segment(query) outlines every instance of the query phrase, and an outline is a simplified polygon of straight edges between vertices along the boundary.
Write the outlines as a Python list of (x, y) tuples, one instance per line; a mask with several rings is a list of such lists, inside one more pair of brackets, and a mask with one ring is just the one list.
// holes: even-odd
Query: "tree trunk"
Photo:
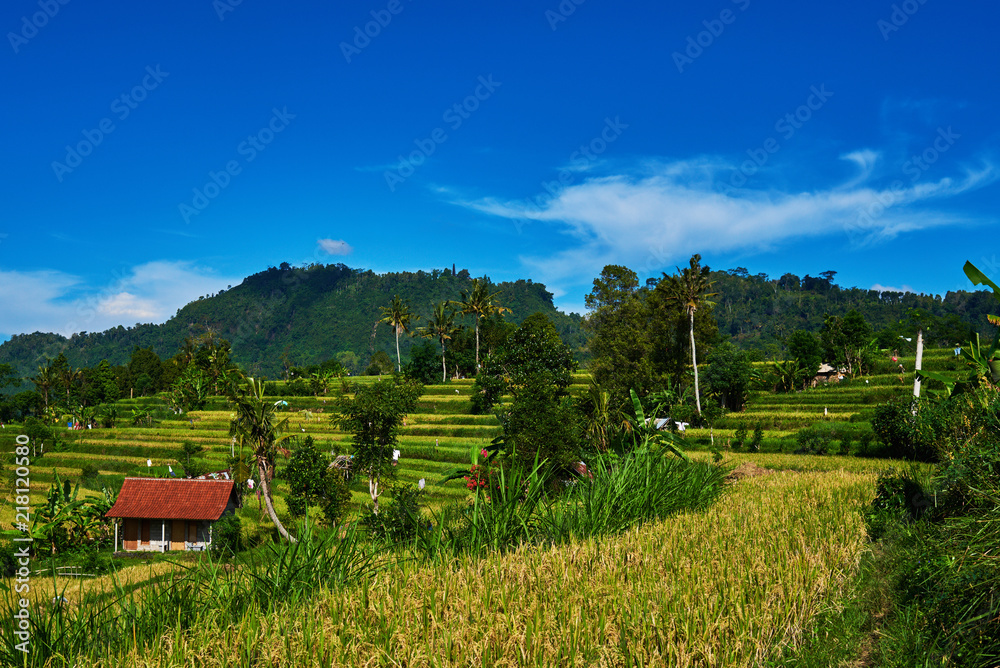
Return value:
[(479, 360), (479, 347), (480, 343), (479, 336), (479, 317), (477, 314), (476, 319), (476, 325), (475, 329), (476, 341), (476, 370), (477, 375), (480, 367)]
[(697, 368), (695, 342), (694, 331), (694, 311), (690, 310), (690, 337), (692, 352), (692, 361), (694, 373), (694, 383), (696, 404), (698, 415), (701, 415), (699, 384), (698, 370)]
[(373, 503), (373, 513), (377, 516), (379, 511), (378, 500), (379, 496), (378, 485), (378, 480), (374, 478), (369, 478), (369, 490)]
[(396, 331), (396, 337), (397, 359), (397, 368), (399, 373), (401, 373), (401, 360), (399, 346), (399, 327), (397, 324)]
[(921, 381), (919, 373), (922, 367), (923, 342), (922, 335), (922, 328), (918, 329), (917, 338), (917, 343), (915, 369), (915, 374), (913, 394), (914, 398), (919, 398), (920, 395)]
[(444, 339), (441, 340), (442, 352), (442, 383), (445, 383), (447, 379), (446, 373), (445, 350), (445, 344)]
[(268, 515), (282, 536), (293, 544), (298, 542), (294, 537), (289, 534), (278, 518), (272, 503), (270, 486), (267, 480), (267, 471), (263, 462), (260, 462), (259, 465), (261, 493)]

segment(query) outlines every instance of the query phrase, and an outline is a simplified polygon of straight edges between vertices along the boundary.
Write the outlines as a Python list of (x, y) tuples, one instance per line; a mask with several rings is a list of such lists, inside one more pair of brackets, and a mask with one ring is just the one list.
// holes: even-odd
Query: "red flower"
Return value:
[(482, 449), (480, 454), (484, 457), (488, 457), (488, 453), (486, 449)]

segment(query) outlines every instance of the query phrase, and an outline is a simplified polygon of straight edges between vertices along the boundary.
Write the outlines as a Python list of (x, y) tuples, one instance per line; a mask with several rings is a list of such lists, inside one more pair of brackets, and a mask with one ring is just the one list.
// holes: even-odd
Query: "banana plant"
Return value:
[[(967, 355), (964, 349), (963, 354), (970, 363), (981, 371), (983, 375), (989, 378), (993, 384), (1000, 384), (1000, 368), (997, 363), (996, 356), (997, 349), (1000, 348), (1000, 328), (991, 345), (985, 352), (977, 339), (975, 347), (971, 345)], [(991, 288), (995, 297), (1000, 301), (1000, 287), (971, 263), (967, 261), (964, 266), (964, 272), (974, 285), (985, 285)], [(986, 317), (991, 324), (1000, 327), (1000, 317), (990, 314)]]
[[(995, 385), (1000, 384), (1000, 365), (996, 359), (997, 351), (1000, 346), (1000, 328), (989, 347), (984, 346), (977, 332), (975, 341), (970, 341), (968, 346), (962, 348), (962, 354), (973, 371), (973, 376), (967, 381), (963, 381), (945, 374), (918, 370), (918, 377), (941, 382), (945, 387), (944, 392), (938, 391), (940, 395), (946, 397), (951, 395), (957, 387), (965, 382), (975, 382), (977, 378), (984, 377), (988, 379)], [(966, 275), (974, 285), (984, 285), (990, 288), (996, 298), (1000, 300), (1000, 287), (968, 260), (963, 268)], [(991, 324), (1000, 327), (1000, 317), (990, 314), (986, 317)]]
[(678, 447), (679, 438), (671, 432), (664, 432), (656, 428), (655, 411), (648, 419), (639, 398), (634, 389), (630, 389), (631, 396), (635, 417), (625, 416), (630, 426), (630, 430), (635, 448), (648, 448), (652, 445), (660, 445), (675, 455), (689, 462), (690, 458)]

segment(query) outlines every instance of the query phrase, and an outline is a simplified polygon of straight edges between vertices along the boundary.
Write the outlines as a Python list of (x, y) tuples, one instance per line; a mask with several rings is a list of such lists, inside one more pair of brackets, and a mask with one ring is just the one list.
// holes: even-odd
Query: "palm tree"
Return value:
[(39, 366), (37, 375), (29, 379), (35, 384), (38, 392), (43, 396), (45, 404), (45, 410), (48, 411), (49, 401), (49, 394), (55, 384), (55, 379), (49, 366)]
[(279, 444), (292, 435), (281, 433), (287, 426), (288, 418), (277, 420), (277, 407), (266, 400), (263, 380), (248, 378), (244, 387), (230, 398), (235, 414), (231, 421), (229, 433), (231, 438), (237, 438), (241, 445), (246, 444), (253, 449), (253, 457), (259, 471), (261, 492), (268, 515), (282, 536), (293, 543), (298, 542), (287, 531), (277, 516), (271, 496), (270, 478), (274, 468), (274, 460), (279, 448)]
[(490, 293), (488, 283), (473, 278), (471, 290), (463, 290), (461, 294), (461, 300), (452, 303), (459, 306), (462, 315), (473, 315), (475, 319), (476, 349), (476, 369), (479, 370), (479, 323), (481, 318), (497, 314), (501, 315), (505, 312), (511, 313), (511, 309), (494, 304), (493, 300), (500, 295), (500, 291)]
[(440, 302), (434, 308), (432, 315), (427, 321), (427, 326), (417, 329), (423, 338), (436, 338), (440, 342), (442, 354), (442, 383), (446, 382), (447, 378), (445, 354), (446, 345), (445, 341), (451, 339), (455, 331), (454, 323), (455, 311), (447, 302)]
[(397, 370), (401, 373), (401, 360), (399, 348), (399, 337), (400, 331), (407, 332), (410, 325), (419, 319), (419, 315), (412, 313), (409, 309), (409, 304), (396, 295), (388, 307), (381, 307), (382, 319), (378, 322), (383, 322), (388, 324), (394, 328), (396, 338), (397, 360)]
[[(667, 288), (666, 298), (681, 305), (689, 317), (690, 327), (690, 341), (694, 374), (694, 390), (698, 414), (701, 415), (699, 382), (694, 331), (694, 320), (695, 312), (703, 305), (713, 305), (707, 298), (717, 294), (708, 292), (713, 282), (709, 280), (710, 268), (700, 266), (701, 254), (696, 254), (691, 257), (688, 268), (682, 270), (678, 268), (678, 275), (669, 277)], [(664, 273), (664, 279), (668, 278)]]

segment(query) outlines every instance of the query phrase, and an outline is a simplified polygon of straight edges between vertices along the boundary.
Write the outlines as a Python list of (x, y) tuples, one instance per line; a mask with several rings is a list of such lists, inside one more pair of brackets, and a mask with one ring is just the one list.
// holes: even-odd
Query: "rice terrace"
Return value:
[[(695, 255), (688, 266), (641, 290), (626, 267), (607, 266), (589, 294), (583, 369), (547, 315), (515, 313), (485, 279), (460, 279), (449, 272), (423, 279), (422, 287), (450, 281), (459, 298), (438, 303), (423, 318), (398, 294), (380, 308), (392, 350), (403, 333), (410, 361), (377, 353), (360, 376), (351, 352), (308, 366), (287, 365), (278, 381), (256, 379), (234, 362), (230, 342), (212, 332), (188, 338), (169, 359), (136, 346), (126, 364), (74, 368), (62, 353), (26, 380), (36, 388), (5, 399), (3, 642), (5, 664), (38, 666), (489, 665), (727, 666), (840, 665), (994, 665), (998, 656), (994, 524), (997, 380), (990, 348), (971, 326), (911, 306), (901, 324), (875, 332), (858, 310), (826, 318), (818, 334), (796, 330), (780, 360), (720, 340), (715, 313), (736, 273), (710, 272)], [(653, 349), (672, 339), (683, 355), (700, 355), (698, 382), (691, 364)], [(957, 349), (933, 344), (963, 325), (973, 340)], [(969, 278), (997, 288), (968, 263)]]
[(4, 132), (0, 229), (0, 668), (1000, 668), (1000, 216), (999, 3), (898, 0), (668, 2), (579, 0), (496, 2), (195, 0), (160, 4), (11, 0), (0, 5)]

